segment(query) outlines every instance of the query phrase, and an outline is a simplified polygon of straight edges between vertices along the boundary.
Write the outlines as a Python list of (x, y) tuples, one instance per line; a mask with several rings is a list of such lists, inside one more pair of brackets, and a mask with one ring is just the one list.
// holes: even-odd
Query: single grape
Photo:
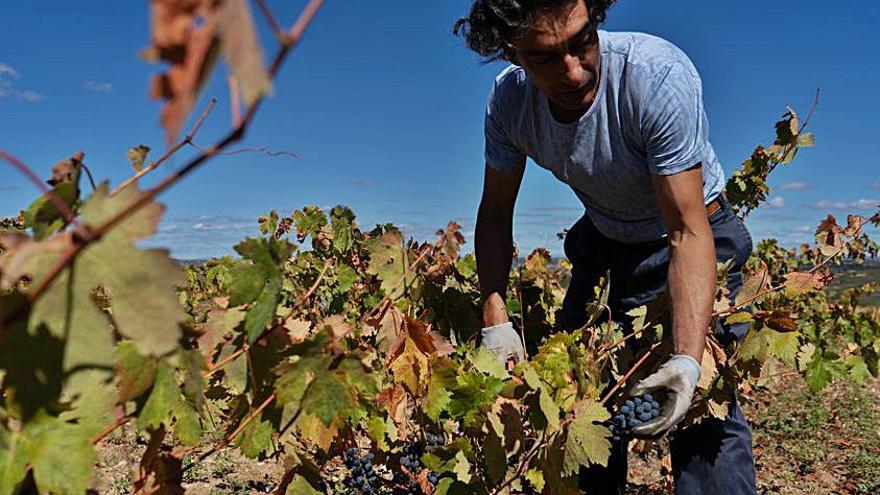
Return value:
[(648, 421), (652, 418), (651, 413), (647, 412), (644, 412), (640, 414), (639, 419), (644, 422), (644, 421)]
[(644, 401), (651, 402), (654, 400), (654, 399), (652, 395), (653, 394), (647, 393), (642, 396), (642, 397)]

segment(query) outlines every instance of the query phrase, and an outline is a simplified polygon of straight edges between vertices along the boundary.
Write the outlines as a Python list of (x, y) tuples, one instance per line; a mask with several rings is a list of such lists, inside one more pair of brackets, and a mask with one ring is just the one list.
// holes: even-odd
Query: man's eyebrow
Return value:
[[(594, 26), (592, 22), (588, 21), (582, 29), (565, 42), (568, 45), (575, 41), (579, 41), (584, 38), (588, 38), (590, 33)], [(545, 50), (541, 49), (537, 49), (535, 50), (527, 50), (525, 54), (527, 56), (534, 56), (553, 55), (557, 51), (550, 49)]]

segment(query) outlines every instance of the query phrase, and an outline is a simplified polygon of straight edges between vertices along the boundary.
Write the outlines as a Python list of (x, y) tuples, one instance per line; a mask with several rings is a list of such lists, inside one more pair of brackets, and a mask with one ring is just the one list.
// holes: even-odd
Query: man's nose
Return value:
[(581, 65), (580, 57), (570, 54), (566, 54), (564, 57), (564, 62), (567, 81), (573, 86), (579, 87), (586, 83), (586, 72)]

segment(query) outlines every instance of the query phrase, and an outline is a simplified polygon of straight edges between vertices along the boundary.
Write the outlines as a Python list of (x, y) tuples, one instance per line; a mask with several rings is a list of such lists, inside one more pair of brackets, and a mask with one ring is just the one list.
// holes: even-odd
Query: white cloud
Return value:
[(793, 182), (782, 184), (779, 188), (780, 190), (789, 191), (799, 191), (806, 190), (810, 188), (809, 184), (805, 182), (795, 181), (797, 182)]
[(0, 99), (8, 97), (13, 97), (28, 102), (38, 102), (45, 99), (45, 95), (33, 90), (18, 90), (13, 83), (13, 80), (19, 80), (21, 76), (17, 69), (6, 63), (0, 62)]
[(7, 75), (17, 78), (18, 76), (18, 71), (13, 67), (0, 61), (0, 77)]
[(372, 187), (376, 185), (376, 183), (374, 180), (366, 179), (364, 180), (357, 180), (353, 182), (355, 186), (364, 187), (368, 187), (366, 188)]
[(785, 201), (783, 197), (779, 196), (770, 199), (767, 203), (766, 208), (773, 209), (780, 209), (785, 207)]
[(83, 84), (83, 88), (88, 91), (99, 93), (105, 93), (113, 91), (113, 84), (109, 82), (99, 81), (87, 81)]
[(822, 209), (849, 210), (869, 210), (880, 206), (880, 200), (874, 199), (860, 199), (850, 203), (838, 201), (826, 200), (821, 200), (811, 205), (815, 208)]
[(797, 233), (809, 233), (813, 232), (814, 229), (808, 225), (802, 225), (792, 229), (792, 232)]
[(22, 100), (29, 102), (39, 102), (45, 100), (45, 95), (32, 90), (26, 90), (24, 91), (18, 92), (17, 97)]
[(880, 180), (876, 181), (874, 181), (871, 186), (873, 189), (877, 189), (880, 190)]

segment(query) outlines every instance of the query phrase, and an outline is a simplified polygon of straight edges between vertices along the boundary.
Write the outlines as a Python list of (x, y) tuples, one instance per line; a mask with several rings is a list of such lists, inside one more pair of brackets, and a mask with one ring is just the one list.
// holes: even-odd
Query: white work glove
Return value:
[(525, 351), (520, 337), (515, 330), (511, 322), (507, 322), (500, 324), (483, 328), (481, 331), (482, 338), (481, 347), (486, 350), (496, 354), (502, 363), (506, 363), (509, 358), (513, 357), (517, 363), (525, 360)]
[(659, 391), (666, 395), (661, 405), (661, 412), (659, 416), (632, 428), (633, 436), (641, 438), (659, 438), (673, 429), (682, 419), (690, 408), (696, 385), (700, 378), (701, 372), (700, 364), (691, 356), (681, 354), (673, 356), (658, 371), (644, 379), (631, 389), (630, 396), (638, 396)]

